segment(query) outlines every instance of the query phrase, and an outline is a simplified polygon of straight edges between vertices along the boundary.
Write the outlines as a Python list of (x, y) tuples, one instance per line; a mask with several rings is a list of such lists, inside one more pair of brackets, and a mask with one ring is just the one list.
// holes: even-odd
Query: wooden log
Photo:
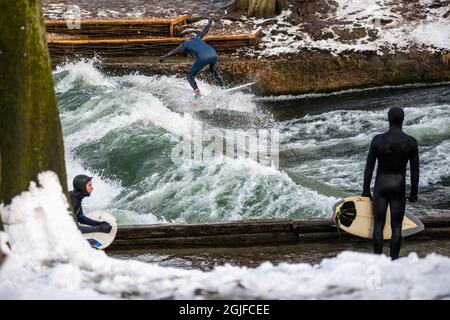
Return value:
[(429, 228), (443, 228), (450, 227), (450, 215), (448, 216), (425, 216), (419, 217), (426, 229)]
[[(292, 222), (293, 227), (293, 231), (299, 233), (324, 232), (332, 232), (334, 228), (335, 232), (337, 229), (336, 225), (334, 221), (330, 219), (314, 219), (310, 220), (298, 220)], [(425, 229), (434, 228), (446, 228), (450, 227), (450, 216), (422, 216), (417, 218), (421, 220), (425, 227)]]
[[(130, 247), (134, 248), (143, 247), (153, 248), (178, 247), (232, 247), (256, 245), (283, 244), (295, 242), (312, 242), (317, 243), (331, 241), (370, 241), (372, 240), (359, 238), (338, 230), (334, 223), (331, 219), (291, 220), (257, 220), (238, 222), (203, 224), (173, 224), (120, 226), (112, 249)], [(418, 241), (450, 237), (450, 217), (427, 217), (420, 217), (425, 226), (425, 230), (420, 233), (410, 237)]]
[(422, 240), (427, 240), (440, 239), (445, 238), (450, 239), (450, 227), (426, 227), (423, 231), (410, 237), (404, 239), (406, 239), (411, 238), (417, 240), (421, 239)]
[(286, 232), (292, 231), (290, 220), (255, 220), (253, 221), (206, 224), (172, 224), (142, 225), (119, 226), (117, 237), (116, 239), (138, 239), (184, 237), (209, 236), (220, 235), (247, 234)]
[(332, 232), (337, 233), (337, 228), (333, 220), (329, 219), (309, 219), (307, 220), (296, 220), (292, 221), (292, 230), (299, 234), (315, 233), (324, 232)]
[(110, 247), (111, 250), (128, 247), (132, 247), (133, 249), (142, 248), (162, 248), (211, 247), (235, 247), (259, 245), (296, 243), (298, 240), (298, 235), (291, 231), (286, 232), (252, 233), (210, 235), (206, 236), (197, 236), (157, 238), (153, 238), (121, 239), (116, 239)]
[[(137, 225), (119, 226), (117, 239), (159, 238), (203, 236), (231, 234), (249, 234), (292, 231), (298, 234), (321, 233), (337, 233), (337, 228), (334, 222), (330, 219), (312, 219), (308, 220), (296, 220), (292, 221), (284, 220), (255, 220), (239, 222), (218, 223), (208, 224), (166, 224), (144, 225)], [(423, 217), (421, 219), (425, 226), (425, 230), (432, 229), (438, 229), (445, 232), (450, 226), (450, 217)]]
[[(298, 241), (303, 243), (304, 242), (314, 242), (316, 243), (334, 241), (347, 241), (368, 242), (372, 242), (372, 239), (367, 239), (355, 236), (345, 232), (337, 232), (336, 228), (334, 232), (325, 232), (303, 233), (298, 234)], [(413, 241), (428, 241), (440, 239), (450, 239), (450, 228), (426, 228), (421, 232), (411, 236), (404, 238), (404, 241), (412, 240)], [(386, 242), (390, 242), (387, 239)]]

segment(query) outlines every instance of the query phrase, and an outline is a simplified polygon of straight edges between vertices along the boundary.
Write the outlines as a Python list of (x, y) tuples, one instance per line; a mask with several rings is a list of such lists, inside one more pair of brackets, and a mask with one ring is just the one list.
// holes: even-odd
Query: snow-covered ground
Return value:
[(317, 13), (313, 15), (315, 19), (307, 18), (298, 24), (291, 24), (292, 11), (288, 9), (274, 19), (251, 19), (256, 28), (260, 26), (263, 27), (263, 38), (258, 52), (250, 52), (251, 56), (256, 54), (261, 57), (274, 56), (285, 54), (299, 53), (303, 49), (313, 49), (328, 50), (337, 53), (349, 50), (360, 51), (375, 51), (379, 54), (386, 52), (405, 51), (412, 47), (425, 48), (431, 51), (450, 49), (450, 1), (442, 0), (421, 0), (410, 2), (399, 0), (337, 0), (333, 1), (323, 0), (329, 4), (330, 9), (325, 13)]
[(380, 54), (398, 51), (407, 51), (412, 47), (434, 51), (450, 50), (450, 0), (318, 0), (303, 5), (314, 7), (299, 7), (300, 14), (293, 14), (295, 9), (291, 6), (275, 18), (265, 19), (250, 18), (243, 16), (236, 18), (236, 13), (226, 8), (229, 1), (172, 1), (170, 6), (159, 0), (138, 3), (134, 0), (121, 1), (53, 0), (45, 0), (44, 5), (44, 16), (48, 19), (63, 19), (76, 8), (81, 19), (115, 19), (174, 18), (183, 14), (187, 14), (193, 17), (213, 17), (215, 22), (209, 35), (239, 34), (255, 32), (258, 28), (262, 29), (262, 37), (260, 45), (256, 48), (245, 48), (235, 54), (253, 57), (275, 57), (281, 54), (296, 54), (305, 49), (327, 50), (337, 53), (348, 51), (374, 51)]
[(2, 234), (2, 247), (9, 255), (0, 270), (0, 299), (102, 299), (133, 298), (156, 299), (166, 298), (183, 299), (231, 298), (236, 299), (325, 299), (334, 298), (357, 299), (450, 299), (450, 259), (436, 254), (431, 254), (421, 260), (415, 253), (393, 262), (388, 257), (350, 252), (343, 252), (335, 258), (325, 259), (319, 265), (282, 263), (276, 266), (266, 262), (254, 269), (234, 267), (229, 265), (218, 267), (209, 272), (168, 268), (136, 261), (126, 261), (109, 258), (104, 252), (92, 249), (82, 237), (71, 218), (58, 179), (54, 173), (48, 172), (38, 175), (39, 185), (32, 183), (29, 190), (16, 197), (9, 206), (0, 208), (1, 218), (6, 223), (11, 250), (5, 245), (5, 233)]

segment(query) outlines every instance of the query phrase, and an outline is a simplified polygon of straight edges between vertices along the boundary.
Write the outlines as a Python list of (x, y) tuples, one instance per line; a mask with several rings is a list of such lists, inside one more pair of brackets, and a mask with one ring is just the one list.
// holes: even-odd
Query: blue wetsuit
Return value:
[(176, 48), (172, 50), (166, 55), (162, 56), (162, 60), (166, 57), (178, 53), (185, 53), (196, 56), (196, 60), (187, 74), (187, 79), (189, 83), (194, 90), (199, 89), (195, 80), (196, 75), (206, 66), (209, 65), (209, 70), (219, 86), (223, 87), (224, 85), (223, 81), (215, 66), (218, 57), (215, 49), (206, 43), (203, 38), (208, 32), (212, 23), (212, 19), (209, 17), (208, 23), (202, 31), (202, 32), (193, 38), (182, 43)]

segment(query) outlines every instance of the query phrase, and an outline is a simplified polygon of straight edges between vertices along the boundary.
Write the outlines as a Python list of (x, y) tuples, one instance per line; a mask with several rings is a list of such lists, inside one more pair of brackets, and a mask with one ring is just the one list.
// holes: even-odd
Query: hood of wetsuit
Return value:
[(398, 107), (392, 107), (388, 112), (388, 116), (389, 124), (392, 126), (397, 127), (401, 127), (404, 120), (404, 112), (402, 108)]
[(75, 191), (80, 194), (84, 197), (90, 196), (90, 192), (89, 194), (86, 189), (86, 184), (94, 178), (86, 175), (78, 175), (74, 178), (73, 183), (74, 191)]

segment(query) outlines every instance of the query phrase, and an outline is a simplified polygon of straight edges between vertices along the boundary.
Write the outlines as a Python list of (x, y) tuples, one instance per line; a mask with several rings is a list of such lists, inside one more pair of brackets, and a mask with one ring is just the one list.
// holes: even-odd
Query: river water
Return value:
[[(387, 87), (369, 90), (354, 90), (338, 93), (277, 97), (259, 97), (249, 92), (227, 92), (201, 81), (200, 86), (206, 97), (194, 101), (189, 86), (184, 78), (133, 74), (114, 77), (99, 70), (92, 61), (80, 61), (59, 66), (54, 71), (55, 87), (60, 107), (65, 145), (69, 185), (75, 174), (86, 173), (94, 176), (94, 192), (85, 204), (88, 210), (106, 209), (114, 213), (121, 224), (172, 222), (197, 223), (254, 219), (328, 217), (338, 197), (331, 190), (353, 194), (361, 193), (362, 178), (368, 147), (373, 136), (387, 130), (387, 110), (394, 105), (405, 108), (405, 131), (418, 139), (420, 148), (421, 173), (419, 203), (407, 208), (417, 214), (441, 215), (450, 212), (450, 84), (419, 86)], [(214, 158), (205, 156), (201, 162), (173, 156), (181, 136), (185, 137), (198, 127), (207, 132), (218, 130), (247, 143), (247, 155), (243, 146), (236, 144), (237, 157)], [(272, 143), (280, 142), (273, 150), (279, 149), (278, 161), (266, 162), (252, 160), (251, 142), (253, 138), (263, 136), (270, 129), (275, 134)], [(293, 173), (307, 179), (299, 181), (291, 178)], [(323, 188), (324, 183), (331, 188)]]

